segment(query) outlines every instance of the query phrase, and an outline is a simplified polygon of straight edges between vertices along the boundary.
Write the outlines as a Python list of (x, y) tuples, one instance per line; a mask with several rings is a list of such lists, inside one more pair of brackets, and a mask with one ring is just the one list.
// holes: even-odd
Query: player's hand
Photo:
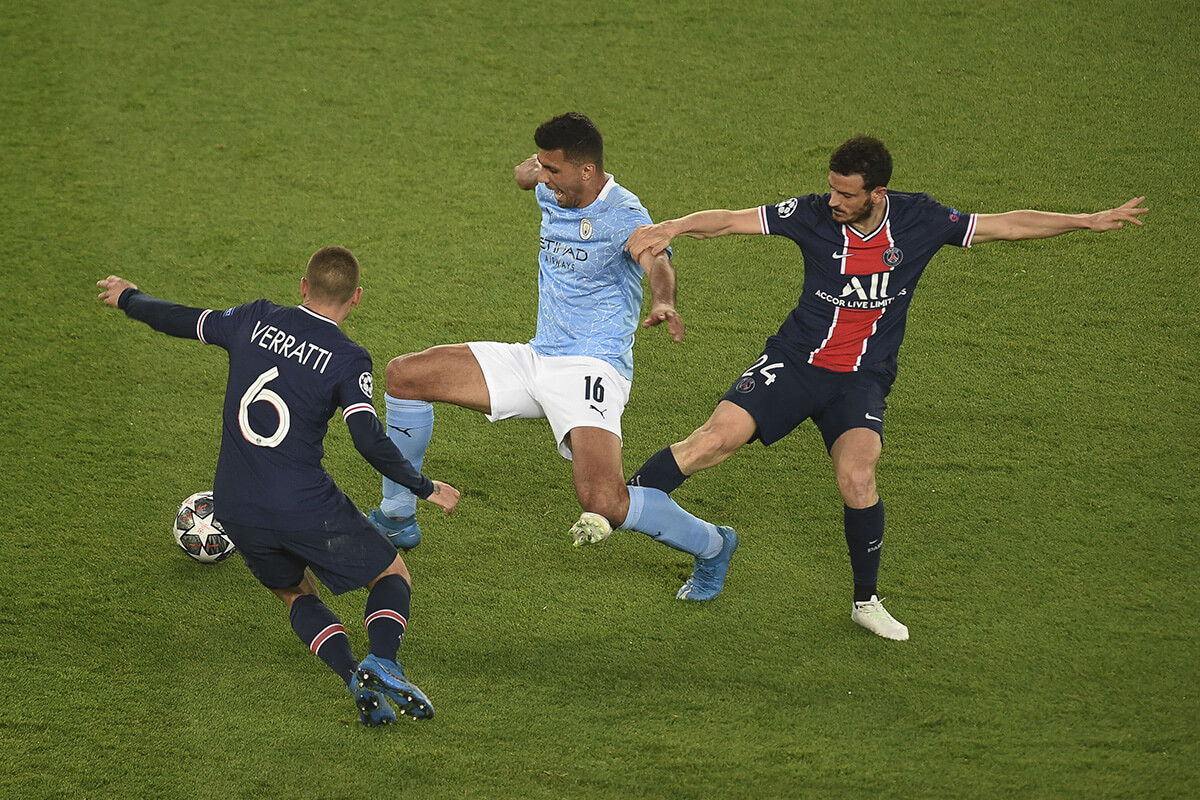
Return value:
[(636, 228), (627, 241), (625, 249), (636, 260), (640, 260), (643, 253), (648, 249), (651, 255), (658, 255), (666, 250), (673, 237), (664, 228), (664, 223), (649, 225), (643, 225)]
[(684, 335), (684, 327), (681, 317), (673, 307), (662, 305), (655, 305), (646, 319), (641, 325), (645, 328), (655, 327), (666, 321), (669, 332), (676, 343), (681, 342)]
[(514, 180), (521, 189), (526, 190), (533, 189), (539, 181), (541, 166), (536, 153), (519, 164), (514, 169)]
[(114, 308), (118, 308), (118, 302), (121, 295), (125, 290), (131, 288), (136, 289), (137, 287), (129, 281), (114, 275), (111, 275), (104, 279), (99, 281), (95, 284), (103, 290), (98, 296), (101, 301)]
[(430, 502), (441, 507), (446, 515), (450, 515), (455, 510), (460, 498), (460, 492), (454, 487), (448, 484), (435, 480), (433, 482), (434, 488), (432, 493), (426, 499)]
[(1147, 213), (1150, 209), (1139, 207), (1145, 200), (1145, 196), (1132, 199), (1121, 206), (1117, 208), (1093, 214), (1088, 228), (1093, 231), (1104, 231), (1122, 228), (1125, 222), (1129, 222), (1139, 226), (1144, 225), (1137, 215)]

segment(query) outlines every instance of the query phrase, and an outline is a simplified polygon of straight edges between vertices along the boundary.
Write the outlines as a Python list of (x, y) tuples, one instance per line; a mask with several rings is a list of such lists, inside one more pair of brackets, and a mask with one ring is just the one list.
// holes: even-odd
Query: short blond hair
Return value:
[(341, 304), (351, 300), (360, 284), (360, 264), (351, 251), (346, 248), (337, 246), (327, 246), (316, 251), (309, 259), (305, 274), (311, 296), (316, 300)]

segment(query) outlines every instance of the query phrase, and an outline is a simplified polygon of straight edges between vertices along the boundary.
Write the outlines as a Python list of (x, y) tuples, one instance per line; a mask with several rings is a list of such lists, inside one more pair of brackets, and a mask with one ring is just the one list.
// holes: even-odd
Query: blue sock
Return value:
[(619, 527), (644, 533), (654, 539), (675, 549), (703, 558), (711, 558), (719, 553), (723, 545), (723, 540), (715, 526), (694, 516), (682, 508), (664, 492), (658, 489), (630, 486), (628, 490), (630, 498), (630, 507), (626, 519)]
[(410, 610), (411, 586), (401, 575), (389, 575), (377, 581), (368, 596), (364, 616), (371, 654), (383, 659), (395, 661), (400, 643), (406, 629)]
[(662, 449), (651, 456), (635, 474), (629, 479), (628, 484), (634, 486), (657, 489), (669, 494), (681, 485), (687, 478), (681, 471), (671, 449), (667, 447)]
[(849, 552), (855, 588), (855, 602), (862, 602), (870, 599), (872, 595), (877, 595), (877, 582), (880, 564), (882, 540), (884, 532), (884, 506), (881, 498), (874, 506), (864, 509), (844, 508), (844, 520), (845, 536)]
[[(385, 394), (387, 434), (418, 472), (422, 469), (424, 457), (432, 436), (434, 417), (433, 407), (429, 402), (399, 399)], [(417, 499), (408, 489), (383, 477), (383, 499), (379, 507), (386, 516), (401, 519), (415, 515)]]
[(357, 665), (341, 621), (316, 595), (307, 594), (299, 597), (292, 604), (289, 615), (293, 630), (305, 645), (349, 685)]

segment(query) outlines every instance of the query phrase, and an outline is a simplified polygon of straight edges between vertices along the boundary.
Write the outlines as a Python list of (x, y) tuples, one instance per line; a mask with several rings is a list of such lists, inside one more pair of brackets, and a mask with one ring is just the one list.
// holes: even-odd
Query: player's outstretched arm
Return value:
[(762, 234), (758, 207), (736, 211), (718, 209), (695, 212), (683, 217), (647, 226), (640, 226), (628, 240), (626, 248), (636, 259), (642, 251), (649, 249), (651, 253), (656, 255), (663, 252), (674, 238), (681, 236), (700, 239), (713, 238), (730, 234)]
[(103, 290), (97, 297), (107, 305), (123, 310), (127, 316), (145, 323), (156, 330), (178, 338), (196, 339), (200, 338), (197, 327), (206, 309), (191, 307), (149, 296), (143, 293), (132, 283), (117, 276), (110, 276), (96, 283)]
[(541, 170), (541, 166), (536, 154), (531, 156), (519, 164), (514, 169), (514, 180), (521, 190), (530, 190), (536, 187)]
[(1089, 230), (1099, 232), (1122, 228), (1126, 222), (1140, 226), (1144, 223), (1138, 216), (1148, 212), (1148, 208), (1140, 207), (1146, 197), (1137, 197), (1116, 208), (1089, 214), (1067, 214), (1027, 210), (1014, 211), (998, 214), (981, 214), (977, 216), (975, 233), (972, 238), (972, 244), (993, 241), (1014, 241), (1052, 237), (1077, 230)]
[(681, 342), (684, 334), (684, 328), (682, 320), (675, 308), (676, 284), (676, 274), (668, 256), (665, 252), (653, 256), (649, 249), (643, 249), (638, 261), (647, 275), (651, 294), (651, 311), (642, 326), (646, 328), (657, 326), (665, 322), (669, 332), (676, 343)]
[(435, 480), (433, 482), (434, 488), (431, 494), (425, 499), (430, 502), (441, 507), (446, 515), (450, 515), (455, 510), (460, 498), (460, 492), (454, 487), (448, 484)]

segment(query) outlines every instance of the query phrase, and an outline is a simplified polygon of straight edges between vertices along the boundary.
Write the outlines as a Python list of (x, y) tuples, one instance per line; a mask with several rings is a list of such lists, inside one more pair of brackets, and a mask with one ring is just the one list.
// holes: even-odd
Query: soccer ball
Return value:
[(189, 556), (195, 560), (203, 563), (214, 563), (222, 561), (237, 549), (214, 516), (214, 503), (212, 491), (203, 491), (192, 495), (183, 502), (175, 518), (173, 529), (173, 536), (179, 547)]

